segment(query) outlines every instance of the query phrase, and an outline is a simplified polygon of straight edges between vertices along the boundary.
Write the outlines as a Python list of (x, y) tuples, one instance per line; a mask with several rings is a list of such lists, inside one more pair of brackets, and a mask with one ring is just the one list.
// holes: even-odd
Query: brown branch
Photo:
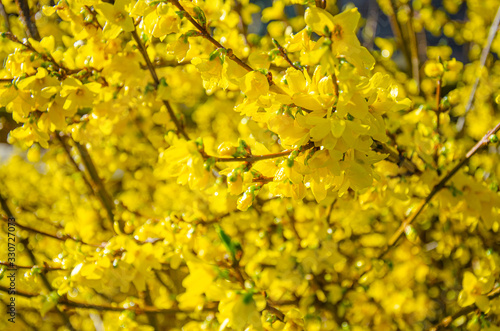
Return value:
[(41, 272), (49, 271), (64, 270), (68, 270), (61, 267), (57, 267), (49, 266), (45, 262), (43, 266), (31, 265), (33, 266), (22, 266), (9, 263), (11, 262), (6, 262), (0, 261), (0, 265), (8, 266), (10, 270), (21, 269), (31, 269), (36, 268), (40, 269)]
[(108, 217), (111, 223), (110, 228), (113, 229), (113, 224), (114, 220), (113, 211), (114, 208), (112, 203), (111, 198), (105, 189), (95, 169), (95, 167), (86, 149), (84, 150), (85, 158), (84, 156), (78, 147), (79, 146), (84, 147), (73, 140), (73, 142), (79, 151), (85, 166), (90, 176), (93, 180), (94, 185), (90, 182), (84, 172), (80, 170), (79, 166), (73, 158), (71, 154), (70, 149), (63, 137), (61, 137), (60, 132), (56, 132), (55, 137), (61, 144), (67, 156), (75, 170), (75, 171), (81, 175), (88, 190), (95, 196), (102, 206), (107, 212)]
[(18, 39), (15, 35), (9, 32), (5, 32), (5, 37), (13, 42), (17, 43), (25, 47), (30, 51), (40, 56), (43, 60), (47, 62), (51, 62), (55, 70), (61, 74), (62, 77), (66, 74), (71, 74), (79, 72), (81, 70), (70, 70), (61, 65), (53, 58), (51, 54), (47, 53), (40, 53), (28, 42), (30, 41), (23, 42)]
[[(41, 53), (36, 50), (30, 43), (30, 42), (25, 39), (24, 42), (18, 39), (15, 35), (10, 32), (5, 32), (4, 36), (8, 39), (27, 48), (31, 52), (40, 56), (43, 60), (52, 64), (54, 71), (59, 74), (59, 79), (62, 79), (68, 75), (80, 73), (81, 71), (86, 70), (87, 72), (87, 77), (90, 77), (92, 74), (102, 72), (102, 69), (98, 69), (91, 67), (82, 68), (74, 69), (69, 69), (62, 64), (58, 63), (53, 57), (50, 53)], [(107, 82), (105, 81), (104, 77), (100, 77), (103, 81), (103, 85), (107, 86)], [(8, 79), (7, 77), (3, 79)]]
[[(20, 291), (16, 289), (16, 291), (15, 295), (27, 298), (31, 298), (39, 296), (39, 294), (34, 293), (30, 293), (22, 291)], [(0, 285), (0, 291), (4, 292), (9, 293), (9, 288), (5, 287)]]
[(146, 66), (150, 72), (151, 75), (156, 86), (155, 87), (160, 84), (160, 80), (159, 79), (152, 63), (147, 52), (147, 50), (145, 46), (141, 41), (139, 36), (138, 35), (136, 30), (134, 30), (133, 32), (132, 30), (132, 35), (138, 46), (139, 51), (143, 57), (146, 63)]
[(98, 174), (97, 170), (91, 157), (86, 147), (78, 142), (73, 140), (75, 145), (78, 150), (88, 174), (91, 179), (93, 183), (94, 191), (99, 198), (102, 202), (104, 206), (111, 224), (109, 228), (114, 229), (113, 225), (114, 223), (114, 213), (113, 215), (114, 206), (113, 201), (110, 195), (107, 191), (101, 179)]
[[(186, 314), (191, 312), (179, 309), (180, 308), (161, 309), (149, 306), (141, 307), (121, 307), (106, 305), (101, 305), (93, 304), (71, 301), (64, 297), (60, 297), (57, 304), (75, 308), (92, 309), (100, 311), (114, 311), (118, 312), (127, 311), (132, 311), (138, 314), (146, 313), (169, 314), (183, 313)], [(32, 298), (40, 295), (35, 293), (30, 293), (16, 290), (16, 295), (28, 298)], [(217, 303), (213, 303), (203, 308), (204, 311), (208, 311), (213, 312), (217, 311)], [(0, 291), (9, 293), (9, 288), (0, 285)]]
[(398, 47), (403, 53), (405, 57), (411, 70), (411, 57), (408, 51), (407, 45), (404, 41), (404, 39), (402, 31), (401, 26), (397, 18), (396, 11), (396, 5), (394, 0), (389, 0), (388, 2), (390, 5), (389, 10), (391, 11), (387, 15), (389, 19), (390, 24), (397, 43), (399, 47)]
[[(411, 224), (422, 212), (427, 205), (438, 192), (445, 187), (445, 185), (456, 173), (461, 168), (466, 164), (472, 156), (489, 143), (489, 137), (497, 132), (500, 128), (500, 121), (496, 126), (485, 134), (482, 139), (471, 148), (463, 159), (444, 177), (435, 185), (427, 197), (420, 204), (416, 210), (411, 216), (404, 220), (400, 226), (391, 237), (388, 242), (388, 243), (380, 253), (377, 258), (380, 259), (391, 250), (402, 235), (407, 226)], [(352, 289), (359, 285), (359, 280), (371, 270), (371, 266), (354, 279), (348, 289)], [(340, 302), (347, 295), (348, 291), (345, 291)]]
[(5, 26), (6, 32), (11, 32), (11, 29), (8, 15), (5, 10), (5, 8), (2, 1), (0, 0), (0, 13), (2, 16), (5, 22)]
[[(144, 59), (147, 67), (153, 79), (155, 90), (160, 83), (158, 76), (154, 67), (151, 61), (147, 52), (146, 48), (138, 35), (136, 30), (132, 31), (132, 35), (138, 46), (139, 51)], [(182, 135), (186, 140), (190, 140), (189, 136), (188, 136), (183, 127), (177, 118), (170, 104), (167, 100), (163, 100), (163, 103), (166, 107), (170, 117), (172, 121), (173, 121), (178, 133)]]
[(372, 51), (373, 51), (374, 40), (376, 36), (376, 32), (379, 18), (379, 10), (378, 5), (376, 1), (369, 1), (368, 6), (368, 15), (364, 29), (363, 36), (363, 46)]
[(372, 146), (376, 151), (385, 154), (389, 154), (386, 160), (399, 165), (397, 166), (403, 167), (407, 169), (409, 174), (421, 174), (421, 170), (410, 160), (405, 157), (403, 157), (396, 151), (391, 147), (381, 142), (374, 140), (374, 144)]
[(303, 69), (295, 65), (290, 59), (285, 49), (281, 46), (277, 40), (273, 38), (272, 40), (275, 46), (277, 47), (280, 54), (290, 66), (297, 70), (301, 70), (302, 71)]
[[(151, 312), (146, 312), (146, 315), (149, 323), (154, 329), (155, 330), (160, 330), (159, 325), (157, 317), (157, 315)], [(146, 283), (146, 290), (143, 292), (144, 296), (144, 300), (147, 306), (154, 306), (151, 296), (149, 287)]]
[(85, 175), (80, 169), (78, 165), (71, 155), (70, 148), (61, 136), (60, 132), (56, 132), (55, 136), (56, 138), (61, 144), (63, 148), (65, 153), (70, 161), (70, 162), (75, 169), (82, 177), (88, 190), (93, 193), (94, 189), (89, 181)]
[[(25, 316), (18, 311), (16, 311), (16, 313), (15, 317), (19, 319), (23, 324), (25, 324), (28, 329), (36, 331), (37, 329), (32, 325), (28, 323), (24, 317)], [(2, 301), (6, 307), (7, 311), (6, 309), (7, 312), (11, 306), (10, 306), (5, 302), (2, 299)], [(6, 298), (6, 302), (7, 301), (11, 299)], [(27, 329), (22, 329), (25, 330)]]
[(249, 72), (255, 70), (247, 64), (234, 54), (231, 49), (227, 49), (223, 46), (216, 40), (215, 40), (207, 30), (207, 28), (199, 24), (181, 5), (178, 0), (169, 0), (169, 2), (179, 9), (188, 20), (197, 28), (204, 38), (211, 42), (217, 48), (224, 49), (226, 52), (226, 56), (228, 57)]
[[(236, 278), (237, 280), (243, 288), (247, 288), (245, 287), (246, 280), (250, 280), (251, 278), (246, 272), (239, 264), (239, 260), (234, 260), (232, 264), (231, 263), (231, 267), (235, 273)], [(285, 318), (285, 314), (271, 303), (269, 299), (266, 298), (266, 307), (263, 309), (269, 311), (275, 315), (277, 319), (283, 322)]]
[[(199, 24), (181, 5), (178, 0), (167, 0), (180, 10), (187, 19), (196, 27), (203, 37), (212, 43), (218, 49), (222, 49), (227, 57), (249, 72), (254, 70), (254, 69), (234, 54), (233, 49), (226, 48), (211, 36), (206, 27)], [(270, 87), (274, 87), (276, 93), (285, 94), (285, 92), (273, 82), (271, 71), (266, 76)]]
[(32, 38), (38, 41), (40, 40), (40, 36), (36, 25), (31, 19), (30, 9), (29, 8), (28, 1), (26, 0), (15, 0), (15, 2), (17, 6), (19, 11), (19, 15), (20, 19), (24, 26), (25, 26), (28, 37)]
[(241, 33), (245, 39), (247, 45), (249, 45), (247, 38), (248, 32), (248, 26), (245, 24), (242, 13), (243, 6), (240, 0), (235, 0), (234, 3), (233, 7), (234, 11), (238, 14), (240, 23)]
[(414, 11), (412, 6), (410, 5), (408, 10), (409, 18), (407, 22), (407, 26), (409, 38), (410, 51), (411, 61), (411, 70), (413, 79), (415, 80), (418, 91), (420, 91), (420, 63), (419, 59), (417, 39), (416, 34), (413, 27), (413, 21)]
[(442, 77), (438, 78), (436, 85), (436, 113), (438, 116), (438, 124), (439, 122), (439, 114), (441, 109), (440, 105), (441, 101), (441, 93), (442, 81)]
[[(105, 243), (104, 243), (100, 245), (95, 244), (87, 243), (77, 238), (75, 238), (66, 234), (60, 236), (32, 228), (28, 226), (22, 225), (17, 222), (16, 223), (16, 227), (27, 231), (58, 240), (63, 242), (69, 239), (82, 244), (95, 247), (103, 247), (107, 244)], [(2, 209), (8, 208), (7, 205), (3, 206), (3, 201), (5, 201), (1, 196), (0, 198), (0, 202), (2, 202)], [(6, 221), (7, 221), (7, 217), (1, 217)]]
[(268, 301), (266, 304), (265, 310), (267, 310), (274, 314), (278, 320), (283, 321), (284, 321), (285, 317), (284, 313), (280, 310), (271, 305)]
[[(156, 68), (173, 67), (182, 67), (188, 65), (192, 64), (191, 63), (190, 61), (179, 62), (175, 61), (161, 60), (160, 61), (156, 61), (153, 63), (152, 64), (153, 68), (158, 69)], [(142, 64), (140, 65), (141, 69), (147, 69), (149, 70), (148, 66)]]
[[(442, 328), (446, 328), (447, 327), (455, 320), (460, 317), (468, 314), (478, 309), (476, 305), (475, 304), (463, 308), (455, 314), (448, 316), (443, 319), (437, 324), (429, 329), (429, 331), (436, 331)], [(500, 287), (497, 287), (488, 293), (487, 295), (490, 300), (499, 296), (500, 296)]]
[[(203, 37), (211, 42), (218, 49), (223, 49), (226, 57), (227, 57), (249, 72), (255, 70), (247, 64), (242, 60), (234, 54), (233, 50), (229, 48), (226, 48), (211, 36), (206, 27), (199, 24), (181, 5), (178, 0), (167, 0), (179, 9), (183, 14), (199, 31)], [(275, 84), (272, 78), (272, 73), (268, 72), (266, 76), (268, 81), (269, 86), (274, 89), (274, 92), (282, 94), (286, 94), (280, 87)]]
[(403, 222), (390, 239), (388, 245), (384, 251), (381, 256), (385, 255), (396, 242), (400, 238), (404, 232), (405, 228), (413, 222), (420, 214), (432, 199), (440, 190), (444, 188), (446, 183), (458, 172), (458, 170), (468, 163), (469, 159), (475, 154), (483, 147), (489, 143), (489, 137), (497, 132), (500, 128), (500, 121), (496, 126), (485, 134), (482, 139), (478, 142), (469, 150), (464, 158), (444, 177), (433, 188), (429, 194), (423, 202), (419, 206), (415, 212)]
[(500, 24), (500, 6), (499, 6), (494, 19), (490, 28), (486, 45), (483, 49), (481, 55), (479, 67), (477, 70), (478, 74), (476, 79), (472, 87), (465, 109), (464, 115), (458, 119), (457, 124), (457, 129), (462, 132), (465, 122), (465, 117), (472, 107), (475, 95), (479, 82), (481, 76), (481, 72), (486, 62), (487, 57), (490, 51), (491, 46)]
[(270, 177), (260, 176), (255, 178), (254, 179), (253, 177), (252, 182), (264, 183), (263, 184), (267, 183), (272, 182), (274, 181), (274, 177)]
[(216, 162), (247, 162), (251, 163), (263, 160), (271, 159), (290, 155), (293, 151), (302, 152), (309, 149), (314, 147), (314, 142), (310, 142), (305, 145), (297, 149), (291, 149), (276, 153), (260, 155), (252, 155), (245, 157), (218, 157), (207, 155), (204, 156), (207, 158), (214, 158)]
[[(28, 239), (22, 239), (21, 242), (25, 247), (24, 251), (29, 257), (33, 265), (38, 265), (37, 260), (35, 256), (30, 248)], [(75, 331), (71, 323), (67, 314), (59, 309), (57, 309), (58, 314), (63, 320), (66, 325), (71, 331)], [(6, 200), (0, 195), (0, 203), (3, 209), (6, 213), (9, 218), (14, 218), (14, 216), (7, 204)], [(45, 287), (49, 292), (53, 292), (53, 289), (48, 279), (45, 274), (41, 273), (39, 275)]]
[(302, 239), (297, 229), (296, 224), (297, 222), (293, 213), (294, 212), (289, 212), (288, 214), (290, 222), (291, 228), (294, 234), (298, 240), (299, 246), (300, 248), (300, 242), (301, 244)]
[(323, 9), (327, 8), (326, 7), (326, 0), (315, 0), (315, 3), (316, 7)]

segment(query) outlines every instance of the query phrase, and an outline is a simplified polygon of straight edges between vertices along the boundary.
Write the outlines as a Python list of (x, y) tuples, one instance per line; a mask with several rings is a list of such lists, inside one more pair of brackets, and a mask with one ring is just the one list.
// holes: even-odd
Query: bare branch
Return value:
[[(429, 329), (429, 331), (436, 331), (440, 329), (448, 327), (452, 322), (460, 317), (468, 314), (478, 309), (476, 305), (474, 305), (476, 304), (465, 307), (456, 313), (452, 315), (448, 316), (443, 319), (437, 324)], [(500, 287), (497, 287), (488, 293), (487, 295), (490, 300), (499, 296), (500, 296)]]
[(404, 221), (403, 221), (401, 225), (389, 240), (388, 245), (382, 255), (385, 255), (387, 252), (396, 242), (402, 235), (406, 227), (412, 223), (420, 214), (432, 199), (440, 190), (444, 188), (446, 183), (465, 165), (474, 154), (489, 143), (489, 137), (497, 132), (500, 128), (500, 122), (495, 127), (486, 133), (481, 140), (477, 143), (469, 150), (464, 158), (444, 177), (433, 188), (429, 194), (423, 202), (422, 202), (414, 213)]
[(490, 51), (492, 43), (497, 32), (498, 28), (500, 24), (500, 4), (494, 19), (490, 28), (486, 45), (483, 49), (481, 55), (479, 67), (476, 71), (479, 73), (472, 87), (465, 109), (464, 115), (458, 119), (457, 124), (457, 128), (459, 131), (463, 130), (465, 122), (465, 117), (472, 107), (475, 95), (479, 82), (481, 76), (481, 72), (486, 62), (487, 57)]
[[(37, 260), (35, 256), (30, 248), (29, 244), (28, 239), (22, 239), (21, 242), (25, 246), (24, 252), (28, 255), (30, 259), (32, 264), (37, 265)], [(58, 307), (57, 311), (60, 316), (63, 320), (66, 325), (71, 331), (75, 331), (71, 323), (67, 314), (63, 310), (62, 312)], [(0, 203), (3, 209), (9, 218), (14, 218), (13, 214), (10, 210), (5, 199), (0, 195)], [(41, 273), (39, 275), (45, 287), (49, 292), (53, 292), (53, 289), (48, 279), (45, 274)]]
[[(138, 35), (136, 30), (132, 31), (132, 35), (134, 39), (138, 45), (139, 50), (144, 59), (152, 77), (156, 88), (157, 88), (160, 83), (158, 76), (154, 67), (150, 59), (146, 49)], [(183, 127), (177, 118), (168, 100), (163, 100), (163, 102), (166, 107), (170, 117), (174, 123), (177, 129), (178, 133), (182, 135), (186, 140), (190, 140), (189, 136), (188, 136)]]
[(21, 20), (26, 29), (26, 34), (27, 32), (28, 37), (32, 38), (38, 41), (40, 40), (40, 36), (36, 25), (31, 19), (31, 16), (29, 8), (28, 1), (26, 0), (15, 0), (15, 2), (18, 8), (20, 17)]

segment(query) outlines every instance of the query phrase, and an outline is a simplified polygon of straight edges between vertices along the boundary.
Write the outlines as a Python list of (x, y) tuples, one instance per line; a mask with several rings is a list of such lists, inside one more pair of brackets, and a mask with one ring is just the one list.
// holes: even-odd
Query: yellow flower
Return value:
[(11, 137), (25, 143), (26, 146), (31, 146), (34, 142), (38, 142), (42, 147), (47, 149), (49, 147), (48, 142), (50, 138), (48, 134), (39, 129), (35, 122), (31, 123), (32, 122), (27, 122), (21, 127), (17, 128), (10, 132)]
[(93, 82), (83, 85), (79, 80), (72, 78), (68, 78), (62, 82), (62, 88), (60, 93), (62, 97), (66, 97), (66, 101), (63, 107), (64, 109), (77, 108), (88, 108), (92, 107), (94, 101), (97, 94), (99, 93), (101, 86), (99, 83)]
[(286, 315), (286, 324), (284, 328), (284, 331), (295, 331), (304, 330), (305, 325), (303, 317), (301, 313), (298, 309), (294, 308), (293, 307)]
[(229, 83), (224, 74), (223, 73), (224, 66), (227, 63), (232, 61), (225, 61), (224, 65), (221, 62), (219, 58), (217, 57), (213, 59), (205, 58), (199, 58), (197, 57), (192, 59), (191, 63), (196, 66), (196, 67), (200, 73), (203, 80), (203, 86), (209, 93), (218, 86), (222, 88), (227, 88)]
[(237, 204), (237, 208), (240, 210), (245, 211), (252, 205), (254, 198), (254, 194), (248, 190), (246, 191), (245, 191), (243, 195), (238, 199)]
[(177, 177), (177, 183), (184, 185), (189, 184), (190, 189), (202, 189), (206, 187), (210, 178), (210, 171), (207, 171), (204, 166), (204, 160), (202, 156), (199, 152), (195, 142), (191, 141), (186, 141), (182, 139), (179, 139), (174, 142), (170, 148), (160, 154), (160, 166), (154, 171), (158, 178), (165, 179), (172, 177)]
[(269, 86), (268, 81), (265, 75), (258, 71), (253, 71), (246, 74), (241, 81), (240, 86), (243, 93), (250, 99), (256, 99), (261, 96), (267, 94), (269, 90)]
[(107, 20), (104, 31), (105, 33), (109, 33), (108, 38), (116, 38), (121, 31), (129, 32), (134, 31), (135, 27), (132, 19), (125, 8), (130, 2), (129, 0), (116, 0), (114, 5), (107, 3), (100, 3), (95, 6), (96, 8)]
[(372, 69), (375, 63), (374, 58), (367, 49), (361, 46), (356, 34), (356, 29), (360, 18), (360, 14), (356, 8), (344, 12), (338, 15), (334, 16), (322, 9), (315, 7), (311, 7), (306, 10), (305, 16), (305, 20), (308, 26), (315, 32), (320, 35), (325, 36), (330, 38), (332, 42), (331, 49), (333, 54), (338, 57), (345, 57), (347, 61), (354, 65), (357, 69)]
[(233, 174), (228, 175), (227, 179), (228, 189), (231, 195), (238, 195), (242, 193), (243, 187), (243, 179), (241, 175), (239, 174), (235, 174), (231, 173)]
[[(268, 125), (270, 130), (278, 134), (280, 137), (282, 145), (286, 147), (293, 146), (301, 146), (306, 143), (309, 138), (309, 130), (304, 128), (299, 125), (298, 121), (286, 115), (278, 115), (269, 120)], [(302, 115), (299, 115), (295, 118), (299, 119)]]
[(425, 73), (428, 77), (435, 78), (442, 76), (444, 72), (444, 68), (442, 64), (434, 61), (426, 63), (424, 70)]
[(236, 153), (237, 148), (231, 144), (227, 142), (222, 142), (218, 147), (218, 154), (222, 156), (231, 156)]
[(186, 38), (180, 37), (182, 38), (177, 39), (174, 43), (167, 46), (168, 54), (171, 54), (175, 56), (179, 62), (183, 61), (185, 59), (186, 55), (190, 48), (190, 45)]
[(226, 299), (220, 301), (219, 306), (219, 320), (221, 324), (220, 330), (224, 330), (226, 326), (236, 330), (243, 330), (248, 326), (252, 326), (254, 330), (262, 330), (260, 314), (257, 309), (256, 303), (251, 293), (241, 294), (237, 294), (234, 292), (229, 292)]
[(493, 287), (495, 280), (493, 276), (477, 278), (472, 272), (467, 271), (464, 273), (463, 284), (463, 289), (460, 293), (458, 298), (458, 302), (460, 306), (465, 307), (474, 304), (480, 309), (484, 312), (486, 312), (490, 309), (490, 305), (488, 297), (486, 295)]
[(148, 32), (153, 35), (153, 36), (162, 40), (170, 33), (175, 33), (179, 31), (179, 26), (180, 20), (179, 16), (175, 13), (173, 9), (165, 3), (160, 3), (156, 10), (144, 16), (144, 24), (146, 27)]

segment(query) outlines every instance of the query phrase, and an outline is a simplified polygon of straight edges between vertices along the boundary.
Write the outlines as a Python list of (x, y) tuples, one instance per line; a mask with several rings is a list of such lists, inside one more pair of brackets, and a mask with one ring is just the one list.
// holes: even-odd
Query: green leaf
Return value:
[(44, 298), (42, 306), (40, 310), (42, 317), (45, 317), (46, 313), (52, 310), (57, 304), (60, 297), (57, 293), (58, 292), (54, 291), (47, 295), (42, 295), (43, 299)]
[(218, 233), (219, 237), (229, 253), (230, 253), (233, 260), (234, 262), (236, 259), (236, 250), (234, 245), (231, 239), (223, 230), (220, 226), (216, 226), (216, 232)]

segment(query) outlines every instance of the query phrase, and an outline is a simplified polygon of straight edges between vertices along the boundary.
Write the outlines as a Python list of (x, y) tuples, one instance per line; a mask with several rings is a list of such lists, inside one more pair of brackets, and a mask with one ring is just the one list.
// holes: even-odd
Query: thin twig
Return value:
[[(245, 284), (246, 280), (248, 280), (252, 278), (246, 273), (245, 269), (240, 267), (239, 262), (239, 260), (234, 260), (231, 266), (234, 272), (235, 272), (235, 276), (238, 281), (243, 288), (246, 288)], [(269, 311), (275, 315), (277, 319), (283, 322), (285, 318), (285, 314), (280, 310), (273, 305), (270, 300), (266, 298), (266, 305), (265, 310)]]
[(9, 17), (5, 10), (5, 8), (3, 4), (2, 0), (0, 0), (0, 13), (2, 16), (5, 22), (5, 26), (6, 32), (11, 32), (10, 22), (9, 21)]
[[(403, 234), (405, 229), (417, 218), (432, 199), (440, 190), (444, 188), (446, 183), (455, 175), (458, 170), (468, 163), (469, 159), (483, 147), (489, 143), (489, 137), (497, 132), (500, 128), (500, 121), (496, 126), (485, 134), (482, 139), (471, 148), (460, 162), (444, 177), (435, 185), (427, 197), (420, 204), (412, 215), (403, 221), (399, 228), (394, 233), (389, 240), (388, 243), (379, 254), (377, 258), (379, 259), (383, 257), (393, 248), (398, 240)], [(354, 288), (359, 285), (359, 280), (369, 272), (371, 269), (370, 267), (353, 280), (351, 285), (347, 288)], [(347, 295), (348, 291), (345, 291), (341, 300)]]
[[(183, 67), (192, 64), (191, 61), (186, 61), (182, 62), (163, 60), (159, 60), (161, 61), (155, 61), (152, 65), (155, 69), (159, 68), (170, 67)], [(140, 65), (141, 69), (148, 69), (148, 66), (142, 64)]]
[(210, 41), (214, 45), (218, 48), (225, 50), (228, 57), (239, 65), (243, 68), (248, 71), (253, 71), (253, 68), (251, 67), (234, 54), (231, 49), (227, 49), (211, 36), (211, 34), (207, 31), (206, 27), (201, 26), (183, 7), (178, 0), (169, 0), (174, 6), (178, 8), (189, 21), (197, 28), (204, 38)]
[(389, 0), (388, 2), (390, 5), (389, 9), (390, 11), (387, 16), (388, 16), (392, 31), (393, 31), (396, 41), (399, 47), (398, 47), (403, 53), (407, 61), (409, 67), (411, 70), (411, 57), (408, 51), (407, 45), (404, 41), (404, 39), (402, 31), (401, 26), (397, 18), (396, 11), (396, 5), (394, 0)]
[(323, 9), (327, 8), (326, 7), (326, 0), (315, 0), (316, 7)]
[(409, 38), (410, 50), (411, 62), (412, 76), (416, 83), (418, 91), (420, 91), (420, 64), (418, 50), (418, 46), (417, 41), (416, 34), (413, 27), (413, 18), (414, 14), (413, 7), (410, 5), (408, 10), (409, 18), (407, 22), (407, 26)]
[[(155, 329), (153, 330), (158, 330), (160, 329), (157, 316), (155, 313), (150, 312), (146, 312), (149, 324), (150, 325)], [(144, 292), (144, 300), (147, 306), (154, 306), (153, 303), (150, 292), (149, 286), (146, 283), (146, 289)]]
[(32, 38), (38, 41), (40, 40), (40, 36), (36, 25), (31, 19), (31, 13), (30, 15), (29, 5), (27, 0), (15, 0), (15, 2), (18, 8), (19, 12), (19, 16), (24, 26), (25, 26), (28, 37)]
[[(37, 329), (26, 321), (23, 314), (22, 314), (18, 311), (16, 311), (16, 313), (15, 317), (25, 324), (28, 329), (31, 330), (36, 331)], [(6, 307), (6, 311), (9, 311), (10, 306), (5, 302), (3, 302)], [(6, 301), (10, 299), (6, 298)], [(25, 329), (23, 328), (23, 330), (27, 330)]]
[(247, 45), (249, 45), (247, 38), (248, 32), (248, 26), (245, 24), (242, 13), (243, 6), (240, 0), (235, 0), (234, 3), (233, 7), (234, 11), (238, 14), (241, 28), (241, 34), (245, 39)]
[[(455, 320), (460, 317), (468, 314), (478, 309), (476, 305), (475, 304), (463, 308), (455, 314), (448, 316), (443, 319), (437, 324), (429, 329), (429, 331), (436, 331), (442, 328), (446, 328), (447, 327)], [(500, 287), (497, 287), (488, 293), (487, 296), (490, 300), (499, 296), (500, 296)]]
[(288, 214), (290, 222), (291, 227), (297, 239), (298, 239), (299, 245), (299, 247), (302, 240), (302, 239), (297, 229), (296, 224), (297, 222), (293, 213), (294, 212), (289, 212)]
[(78, 142), (73, 141), (75, 145), (78, 150), (89, 176), (94, 184), (96, 194), (102, 202), (106, 210), (109, 219), (111, 223), (111, 229), (114, 229), (113, 225), (114, 223), (114, 213), (113, 215), (114, 206), (113, 201), (110, 195), (107, 191), (101, 179), (98, 174), (97, 170), (91, 157), (86, 147)]
[[(56, 132), (55, 136), (57, 140), (61, 143), (61, 145), (69, 160), (72, 165), (77, 172), (78, 174), (79, 172), (83, 179), (85, 184), (90, 192), (94, 193), (94, 189), (86, 176), (80, 169), (78, 165), (74, 159), (73, 158), (71, 154), (70, 148), (61, 136), (59, 132)], [(104, 203), (103, 206), (104, 208)]]
[(398, 152), (394, 150), (386, 144), (379, 141), (374, 140), (372, 147), (375, 151), (385, 154), (389, 154), (386, 160), (395, 163), (401, 167), (406, 168), (409, 174), (421, 174), (421, 170), (410, 160), (405, 157), (401, 156)]
[[(108, 193), (104, 190), (98, 186), (98, 182), (94, 181), (94, 185), (89, 181), (85, 173), (81, 171), (79, 166), (73, 158), (71, 154), (70, 149), (63, 137), (62, 138), (59, 131), (55, 133), (56, 138), (61, 144), (70, 162), (74, 168), (76, 172), (80, 174), (83, 179), (86, 186), (89, 192), (95, 196), (102, 206), (107, 212), (108, 217), (111, 223), (111, 228), (113, 228), (113, 206), (111, 200)], [(82, 156), (86, 169), (87, 168), (86, 159)], [(90, 159), (90, 165), (94, 166), (91, 159)], [(76, 147), (76, 143), (73, 139), (73, 142)], [(88, 170), (90, 177), (91, 175), (90, 170)], [(90, 156), (87, 151), (88, 159)], [(93, 168), (95, 169), (95, 165)]]
[(52, 271), (67, 270), (61, 267), (55, 267), (45, 264), (42, 266), (33, 265), (29, 266), (24, 266), (12, 264), (10, 262), (6, 262), (0, 261), (0, 265), (2, 265), (6, 266), (10, 268), (10, 270), (21, 269), (30, 269), (37, 268), (42, 272), (48, 271)]
[(465, 117), (472, 107), (475, 95), (479, 82), (481, 75), (482, 70), (485, 65), (487, 57), (490, 51), (491, 46), (500, 24), (500, 4), (499, 6), (494, 19), (490, 28), (486, 45), (483, 49), (481, 55), (479, 67), (476, 71), (478, 74), (476, 79), (472, 87), (467, 103), (466, 103), (464, 115), (458, 119), (457, 123), (457, 127), (458, 131), (462, 131), (464, 127), (465, 121)]
[(290, 66), (297, 70), (301, 70), (302, 71), (303, 69), (294, 64), (290, 59), (285, 49), (281, 46), (277, 40), (273, 38), (272, 40), (276, 47), (277, 47), (280, 54)]
[(338, 199), (334, 199), (332, 203), (330, 204), (326, 218), (327, 223), (330, 224), (330, 220), (335, 204), (336, 203)]
[(214, 158), (216, 162), (247, 162), (251, 163), (263, 160), (272, 159), (284, 156), (289, 156), (293, 151), (301, 152), (310, 149), (314, 147), (314, 142), (310, 142), (300, 148), (296, 149), (291, 149), (276, 153), (260, 155), (252, 155), (245, 157), (218, 157), (207, 155), (204, 156), (207, 158)]
[[(441, 95), (442, 77), (438, 78), (436, 88), (436, 114), (438, 114), (438, 116), (441, 109), (440, 105), (441, 101)], [(438, 120), (439, 122), (439, 117)]]
[(265, 308), (265, 310), (267, 310), (274, 314), (278, 320), (283, 321), (284, 321), (285, 317), (284, 313), (280, 310), (271, 305), (268, 301)]
[(65, 68), (61, 65), (48, 53), (39, 53), (29, 42), (29, 41), (24, 42), (20, 40), (13, 34), (9, 32), (7, 32), (6, 34), (5, 32), (5, 37), (10, 40), (25, 47), (30, 51), (40, 56), (44, 61), (51, 62), (53, 65), (56, 71), (64, 70), (66, 73), (70, 72), (74, 72)]
[[(95, 247), (103, 247), (108, 243), (103, 243), (100, 245), (88, 243), (83, 241), (79, 239), (66, 234), (60, 236), (29, 227), (29, 226), (22, 225), (17, 222), (16, 223), (16, 227), (25, 230), (29, 232), (34, 233), (51, 238), (58, 240), (63, 242), (69, 239), (82, 244)], [(3, 217), (1, 218), (7, 221), (7, 219)], [(0, 199), (2, 199), (1, 196)]]
[[(24, 251), (30, 259), (33, 265), (38, 265), (37, 260), (35, 256), (30, 248), (28, 238), (20, 240), (24, 247)], [(71, 323), (67, 314), (63, 311), (58, 308), (57, 311), (60, 316), (63, 320), (66, 325), (71, 331), (75, 331), (75, 330)], [(9, 218), (14, 218), (14, 216), (7, 204), (7, 202), (0, 194), (0, 203), (3, 209)], [(54, 292), (52, 287), (51, 284), (45, 274), (41, 273), (40, 272), (39, 276), (46, 289), (50, 292)]]
[[(155, 88), (157, 88), (160, 83), (160, 81), (156, 72), (155, 68), (152, 63), (147, 52), (146, 48), (138, 35), (136, 30), (132, 31), (132, 35), (138, 46), (139, 51), (144, 59), (147, 67), (153, 79)], [(186, 140), (190, 140), (182, 125), (177, 118), (169, 101), (163, 99), (163, 103), (166, 107), (170, 117), (172, 121), (173, 121), (178, 133), (182, 135)]]
[(467, 164), (471, 157), (479, 151), (482, 147), (486, 146), (489, 142), (489, 137), (497, 132), (500, 128), (500, 121), (495, 127), (487, 132), (480, 141), (475, 144), (467, 153), (465, 157), (444, 177), (433, 188), (429, 194), (423, 202), (419, 206), (415, 212), (403, 222), (390, 239), (388, 245), (384, 251), (381, 256), (385, 255), (396, 242), (400, 238), (404, 232), (405, 228), (413, 222), (420, 214), (432, 199), (440, 190), (444, 188), (446, 183), (457, 173), (460, 168)]
[(379, 18), (379, 12), (378, 3), (375, 1), (369, 1), (368, 6), (368, 15), (363, 34), (363, 46), (372, 51), (373, 51), (374, 40), (376, 36), (376, 32)]
[[(101, 305), (86, 303), (71, 301), (64, 297), (59, 297), (57, 304), (75, 308), (92, 309), (99, 311), (115, 311), (119, 312), (126, 311), (132, 311), (138, 314), (146, 313), (169, 314), (183, 313), (185, 314), (191, 312), (175, 308), (165, 309), (161, 309), (149, 306), (139, 307), (136, 306), (132, 307), (122, 307), (106, 305)], [(20, 291), (16, 290), (16, 295), (24, 297), (31, 298), (39, 296), (39, 294)], [(218, 311), (214, 303), (203, 308), (203, 311), (210, 312)], [(8, 292), (9, 288), (0, 285), (0, 291), (4, 292)]]
[[(234, 54), (233, 50), (229, 48), (226, 48), (211, 36), (206, 27), (199, 24), (181, 5), (178, 0), (169, 0), (169, 2), (176, 6), (191, 23), (198, 29), (202, 36), (213, 44), (218, 49), (222, 49), (227, 57), (249, 72), (254, 70), (254, 69)], [(275, 92), (282, 94), (286, 94), (281, 88), (274, 83), (271, 72), (266, 75), (268, 82), (269, 86), (273, 87)]]

